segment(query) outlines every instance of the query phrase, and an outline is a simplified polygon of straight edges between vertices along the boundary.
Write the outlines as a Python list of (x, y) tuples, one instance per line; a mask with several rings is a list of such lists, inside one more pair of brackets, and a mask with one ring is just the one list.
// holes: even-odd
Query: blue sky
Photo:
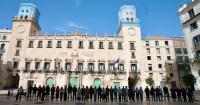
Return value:
[(1, 0), (0, 7), (0, 28), (6, 27), (11, 28), (12, 26), (12, 17), (17, 15), (20, 3), (25, 2), (29, 2), (33, 3), (37, 5), (41, 14), (39, 23), (42, 29), (41, 32), (44, 33), (60, 33), (76, 31), (78, 28), (81, 32), (94, 33), (107, 33), (112, 34), (117, 33), (118, 23), (118, 12), (121, 6), (125, 4), (128, 5), (135, 5), (137, 12), (137, 16), (141, 21), (141, 28), (143, 36), (152, 35), (178, 36), (182, 36), (182, 31), (179, 19), (177, 12), (180, 5), (190, 0)]

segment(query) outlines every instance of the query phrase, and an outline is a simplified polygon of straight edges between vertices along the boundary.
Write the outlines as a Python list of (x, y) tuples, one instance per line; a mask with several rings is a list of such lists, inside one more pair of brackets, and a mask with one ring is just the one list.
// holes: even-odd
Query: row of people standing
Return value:
[[(148, 87), (145, 88), (146, 100), (150, 101), (150, 95), (151, 97), (151, 101), (168, 101), (170, 100), (170, 96), (169, 89), (167, 87), (163, 87), (163, 88), (162, 90), (159, 86), (155, 88), (153, 87), (152, 86), (150, 90)], [(188, 102), (186, 101), (190, 102), (193, 102), (194, 100), (193, 90), (190, 88), (172, 88), (170, 89), (171, 93), (171, 97), (173, 101), (179, 101), (182, 102), (180, 101)]]
[[(51, 87), (47, 85), (45, 88), (45, 86), (41, 87), (42, 86), (36, 87), (36, 84), (33, 88), (33, 86), (28, 86), (26, 98), (28, 99), (26, 100), (36, 100), (34, 101), (42, 100), (40, 101), (49, 100), (49, 98), (52, 102), (54, 100), (59, 101), (57, 100), (64, 101), (72, 101), (81, 100), (85, 101), (89, 100), (98, 101), (120, 101), (118, 102), (127, 101), (136, 101), (134, 100), (140, 101), (138, 100), (143, 101), (143, 94), (145, 90), (145, 92), (147, 101), (169, 101), (170, 97), (169, 91), (167, 87), (165, 87), (162, 89), (159, 87), (155, 87), (157, 88), (152, 87), (150, 90), (147, 85), (147, 87), (143, 91), (142, 87), (138, 88), (128, 88), (123, 86), (122, 88), (118, 87), (120, 88), (114, 87), (113, 89), (112, 87), (108, 88), (108, 85), (105, 89), (104, 87), (102, 88), (99, 86), (98, 88), (90, 86), (91, 87), (85, 86), (87, 87), (78, 87), (78, 88), (75, 86), (72, 87), (71, 85), (62, 87), (57, 86), (55, 87), (54, 85)], [(171, 90), (171, 94), (173, 99), (174, 99), (174, 94), (172, 88)], [(21, 86), (19, 89), (19, 94), (23, 89)], [(21, 94), (16, 96), (20, 96), (19, 98), (21, 99)], [(178, 96), (178, 91), (176, 91), (177, 93), (176, 95)], [(189, 100), (190, 102), (190, 98), (188, 96)], [(185, 102), (185, 97), (184, 100)], [(151, 100), (150, 98), (151, 96)]]

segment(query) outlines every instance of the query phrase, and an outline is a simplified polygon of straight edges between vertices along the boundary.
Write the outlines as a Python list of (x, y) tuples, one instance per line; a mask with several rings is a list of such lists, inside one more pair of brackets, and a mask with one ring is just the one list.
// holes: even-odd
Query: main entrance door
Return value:
[(116, 81), (118, 82), (114, 82), (114, 88), (116, 86), (118, 89), (120, 86), (120, 82)]
[(54, 81), (52, 77), (49, 77), (46, 82), (46, 85), (49, 85), (51, 88), (53, 85)]
[(99, 88), (100, 85), (101, 87), (101, 80), (98, 78), (96, 78), (93, 83), (93, 86), (97, 88)]
[(34, 81), (32, 80), (28, 80), (27, 85), (28, 86), (33, 86)]
[(76, 87), (78, 87), (78, 77), (70, 77), (70, 83), (73, 88), (75, 84)]

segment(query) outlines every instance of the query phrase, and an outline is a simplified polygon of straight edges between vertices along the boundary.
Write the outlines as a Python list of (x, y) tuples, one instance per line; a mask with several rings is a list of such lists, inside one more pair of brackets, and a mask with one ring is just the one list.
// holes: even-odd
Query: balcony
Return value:
[(50, 73), (51, 71), (47, 69), (44, 69), (43, 72), (46, 73)]
[(106, 74), (106, 70), (100, 70), (99, 69), (98, 74)]
[(27, 73), (30, 72), (30, 69), (25, 69), (24, 68), (23, 73)]
[(120, 70), (116, 72), (118, 73), (116, 74), (125, 75), (126, 73), (126, 71), (124, 70)]
[(91, 74), (94, 74), (96, 72), (93, 70), (88, 70), (87, 72)]
[(137, 70), (130, 70), (129, 74), (137, 75), (141, 73)]
[(116, 72), (113, 70), (109, 70), (108, 69), (107, 74), (114, 74)]

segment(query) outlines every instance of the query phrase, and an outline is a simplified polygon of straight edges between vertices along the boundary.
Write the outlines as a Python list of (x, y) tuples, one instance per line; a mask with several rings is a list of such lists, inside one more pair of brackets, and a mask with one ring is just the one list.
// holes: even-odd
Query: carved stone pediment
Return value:
[(36, 58), (33, 60), (38, 61), (42, 61), (42, 59), (40, 58)]
[(33, 58), (25, 58), (25, 61), (33, 61)]
[(72, 59), (65, 59), (66, 62), (72, 62)]
[(62, 60), (58, 58), (53, 60), (56, 62), (62, 62)]
[(113, 60), (108, 60), (109, 63), (113, 63), (115, 61)]
[(98, 62), (105, 62), (105, 60), (103, 59), (99, 59)]
[(130, 60), (130, 63), (137, 63), (137, 60)]
[(20, 61), (20, 58), (13, 58), (13, 61), (18, 62)]
[(88, 62), (95, 62), (95, 60), (93, 59), (89, 59)]
[(53, 61), (49, 58), (45, 58), (44, 60), (48, 62), (49, 62)]
[(84, 62), (84, 59), (77, 59), (77, 62)]

